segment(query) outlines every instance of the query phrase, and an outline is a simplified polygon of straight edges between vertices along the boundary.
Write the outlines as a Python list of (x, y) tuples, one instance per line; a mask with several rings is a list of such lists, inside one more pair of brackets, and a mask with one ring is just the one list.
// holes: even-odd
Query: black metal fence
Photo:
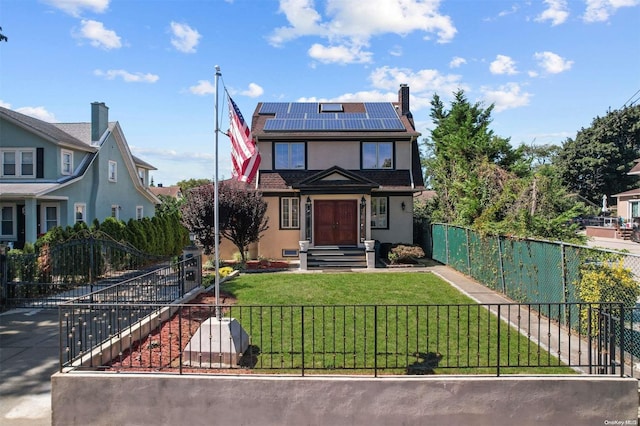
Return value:
[[(209, 319), (216, 317), (216, 305), (206, 304), (117, 303), (113, 299), (121, 297), (111, 294), (89, 303), (86, 298), (60, 306), (61, 371), (76, 369), (124, 371), (159, 371), (171, 373), (251, 372), (362, 374), (511, 374), (570, 373), (577, 369), (589, 374), (626, 375), (631, 371), (619, 354), (626, 344), (622, 318), (627, 318), (623, 304), (588, 304), (584, 303), (424, 305), (223, 306), (224, 321), (233, 318), (246, 332), (229, 337), (217, 328), (201, 335), (198, 330)], [(549, 318), (566, 316), (575, 327), (569, 328)], [(229, 363), (228, 353), (239, 352), (239, 363)], [(184, 350), (190, 344), (189, 356)]]
[(144, 273), (168, 261), (168, 257), (148, 254), (140, 251), (130, 245), (115, 241), (102, 232), (92, 233), (79, 233), (76, 237), (62, 243), (42, 246), (36, 253), (7, 254), (0, 256), (0, 305), (6, 308), (25, 307), (54, 308), (60, 303), (82, 295)]

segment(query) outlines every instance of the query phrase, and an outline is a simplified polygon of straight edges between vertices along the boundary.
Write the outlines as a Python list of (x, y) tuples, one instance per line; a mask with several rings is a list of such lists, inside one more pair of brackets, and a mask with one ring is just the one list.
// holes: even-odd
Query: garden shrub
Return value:
[(394, 264), (399, 263), (413, 263), (416, 259), (421, 258), (425, 256), (423, 249), (419, 246), (413, 245), (409, 245), (399, 244), (394, 247), (392, 247), (388, 255), (388, 259)]

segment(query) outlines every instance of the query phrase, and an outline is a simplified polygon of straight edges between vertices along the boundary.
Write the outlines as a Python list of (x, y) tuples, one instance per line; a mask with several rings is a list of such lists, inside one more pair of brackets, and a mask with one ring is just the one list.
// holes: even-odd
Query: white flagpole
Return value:
[(220, 67), (216, 64), (215, 69), (216, 70), (215, 77), (215, 166), (214, 195), (215, 199), (214, 212), (214, 230), (215, 270), (215, 304), (216, 316), (219, 322), (221, 319), (221, 313), (219, 288), (220, 284), (219, 263), (219, 209), (218, 174), (218, 142), (219, 124), (218, 119), (219, 115), (218, 110), (218, 82), (221, 75)]

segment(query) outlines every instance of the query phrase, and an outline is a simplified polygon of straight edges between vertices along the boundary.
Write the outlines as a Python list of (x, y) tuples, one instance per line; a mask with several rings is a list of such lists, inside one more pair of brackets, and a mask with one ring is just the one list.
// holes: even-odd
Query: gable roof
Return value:
[(66, 131), (57, 124), (49, 123), (0, 106), (0, 117), (14, 124), (40, 136), (55, 144), (89, 152), (96, 152), (97, 148), (86, 143), (75, 135)]

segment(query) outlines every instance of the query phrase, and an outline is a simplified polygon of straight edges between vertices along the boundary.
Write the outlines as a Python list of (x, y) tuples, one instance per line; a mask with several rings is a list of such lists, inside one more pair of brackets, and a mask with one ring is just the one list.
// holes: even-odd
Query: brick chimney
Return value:
[(400, 88), (398, 94), (399, 100), (398, 100), (400, 108), (401, 117), (410, 113), (409, 100), (409, 86), (406, 84), (400, 84)]
[(91, 105), (91, 139), (93, 143), (97, 143), (100, 139), (108, 127), (108, 108), (104, 102), (93, 102)]

